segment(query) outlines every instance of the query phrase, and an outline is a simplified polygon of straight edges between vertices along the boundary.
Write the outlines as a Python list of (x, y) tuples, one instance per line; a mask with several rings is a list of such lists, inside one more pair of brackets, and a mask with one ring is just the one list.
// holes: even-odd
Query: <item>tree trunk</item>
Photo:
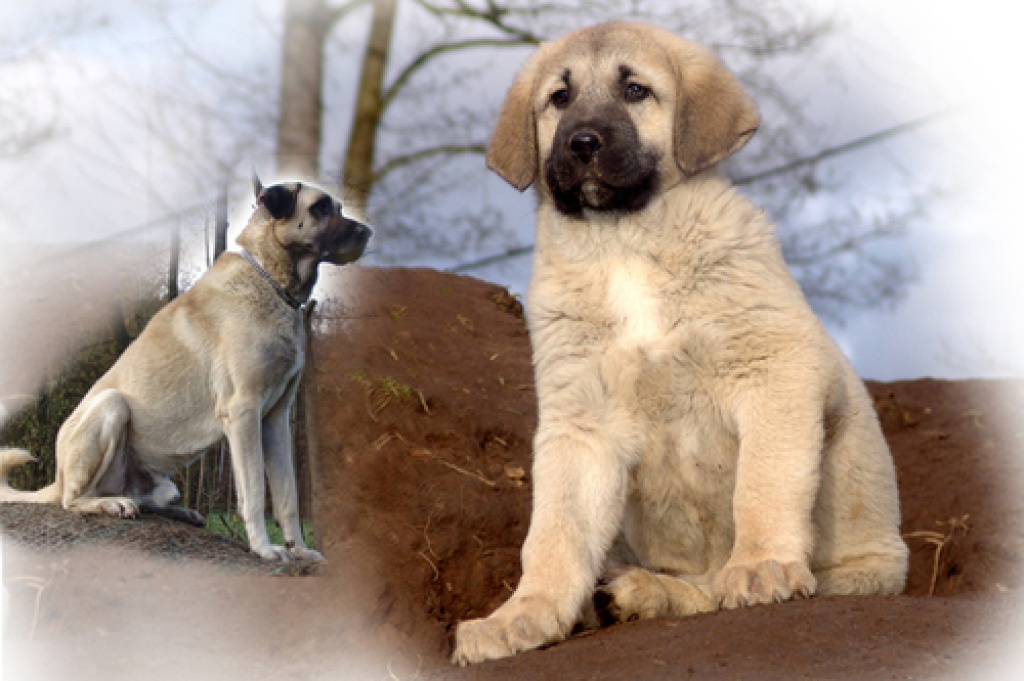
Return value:
[(383, 112), (383, 81), (393, 31), (396, 0), (374, 0), (369, 38), (364, 56), (353, 122), (345, 159), (342, 181), (343, 198), (356, 214), (364, 215), (369, 196), (374, 180), (373, 174), (376, 134)]
[(319, 158), (321, 143), (323, 70), (324, 66), (324, 46), (331, 22), (325, 0), (287, 0), (285, 11), (285, 26), (282, 52), (280, 114), (277, 131), (276, 169), (281, 180), (317, 180), (319, 176)]

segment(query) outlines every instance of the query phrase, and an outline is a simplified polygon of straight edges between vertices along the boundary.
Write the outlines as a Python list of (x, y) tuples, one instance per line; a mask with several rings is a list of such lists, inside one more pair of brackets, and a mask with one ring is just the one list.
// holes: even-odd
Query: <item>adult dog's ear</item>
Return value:
[(297, 196), (302, 184), (286, 185), (277, 184), (259, 191), (258, 200), (268, 211), (273, 218), (279, 220), (291, 217), (295, 209)]
[(261, 194), (263, 190), (263, 186), (261, 181), (258, 175), (254, 169), (252, 176), (252, 183), (253, 187), (254, 197), (258, 202)]
[(701, 46), (677, 38), (674, 54), (678, 76), (681, 83), (677, 104), (675, 149), (677, 164), (686, 176), (691, 176), (717, 163), (742, 148), (757, 130), (760, 119), (754, 103), (745, 92), (737, 78), (712, 54)]
[(534, 70), (529, 64), (517, 76), (509, 90), (502, 106), (486, 157), (487, 166), (520, 191), (527, 189), (536, 179), (538, 163), (538, 154), (533, 103), (533, 92), (535, 83)]

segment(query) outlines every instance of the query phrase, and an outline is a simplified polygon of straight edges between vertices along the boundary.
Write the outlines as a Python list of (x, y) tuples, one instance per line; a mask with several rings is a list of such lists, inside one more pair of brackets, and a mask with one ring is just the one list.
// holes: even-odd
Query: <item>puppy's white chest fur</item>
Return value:
[(661, 308), (661, 298), (647, 268), (637, 262), (628, 262), (611, 265), (608, 275), (607, 301), (609, 314), (616, 326), (616, 341), (619, 345), (649, 347), (664, 338), (666, 330)]

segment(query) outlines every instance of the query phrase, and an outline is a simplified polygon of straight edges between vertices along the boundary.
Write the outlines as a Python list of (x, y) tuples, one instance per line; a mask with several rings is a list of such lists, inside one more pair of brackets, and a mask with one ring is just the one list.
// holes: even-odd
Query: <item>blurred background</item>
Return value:
[(241, 229), (252, 205), (250, 178), (254, 170), (267, 182), (304, 177), (343, 192), (347, 209), (368, 216), (376, 235), (367, 264), (445, 268), (498, 282), (524, 294), (530, 270), (534, 198), (517, 192), (485, 169), (483, 155), (498, 108), (515, 72), (538, 42), (585, 24), (623, 18), (652, 22), (709, 45), (740, 76), (760, 107), (764, 124), (752, 143), (724, 168), (776, 220), (787, 259), (812, 303), (864, 377), (881, 379), (1020, 376), (1024, 371), (1021, 296), (1020, 163), (1024, 147), (1015, 93), (1022, 53), (1007, 4), (979, 0), (969, 6), (935, 1), (656, 0), (356, 0), (107, 0), (41, 0), (31, 3), (0, 2), (0, 402), (13, 411), (68, 359), (101, 335), (123, 348), (158, 305), (188, 287)]

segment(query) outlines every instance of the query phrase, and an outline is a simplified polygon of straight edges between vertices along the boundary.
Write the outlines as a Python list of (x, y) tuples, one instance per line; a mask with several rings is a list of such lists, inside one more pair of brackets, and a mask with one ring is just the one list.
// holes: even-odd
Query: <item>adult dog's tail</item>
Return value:
[(57, 504), (61, 499), (61, 492), (56, 481), (41, 489), (33, 492), (28, 492), (12, 489), (7, 480), (10, 470), (18, 466), (36, 460), (28, 451), (21, 449), (8, 449), (0, 451), (0, 502), (45, 503)]

